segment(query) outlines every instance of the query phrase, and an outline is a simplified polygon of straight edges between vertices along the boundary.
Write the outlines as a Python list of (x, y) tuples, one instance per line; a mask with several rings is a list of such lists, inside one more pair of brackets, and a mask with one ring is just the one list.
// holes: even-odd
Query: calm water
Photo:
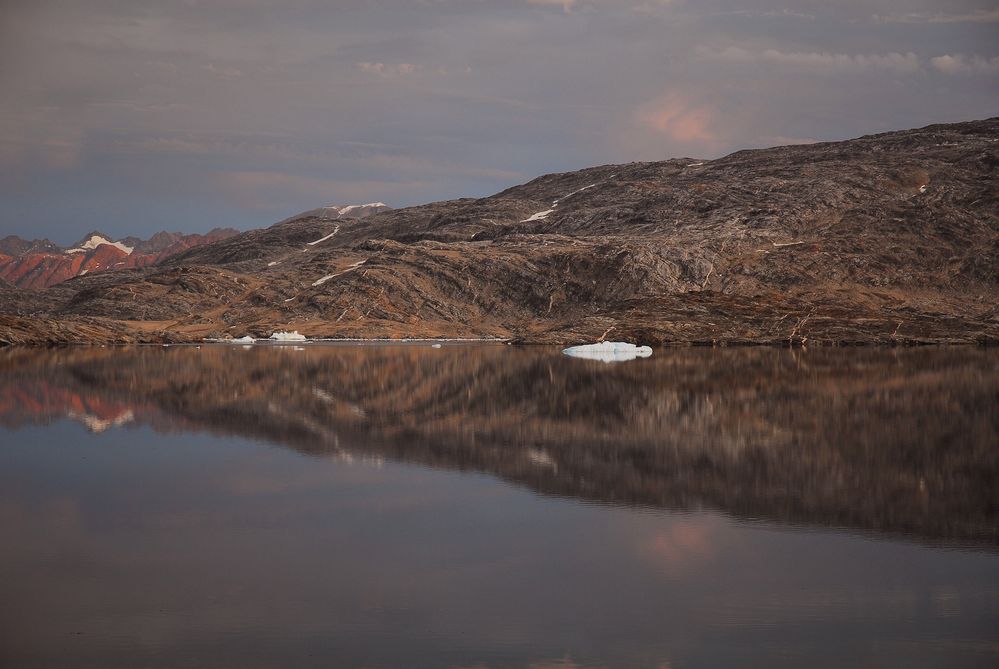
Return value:
[(657, 350), (653, 358), (614, 365), (566, 358), (556, 349), (417, 345), (411, 346), (0, 350), (0, 667), (409, 667), (484, 668), (872, 666), (923, 667), (999, 667), (999, 351), (975, 349), (863, 350)]

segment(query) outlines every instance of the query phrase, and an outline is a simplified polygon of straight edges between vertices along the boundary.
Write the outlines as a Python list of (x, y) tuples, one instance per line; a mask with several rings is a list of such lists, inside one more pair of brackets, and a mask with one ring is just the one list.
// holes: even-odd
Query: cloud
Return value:
[(641, 124), (668, 137), (676, 142), (684, 144), (699, 143), (713, 143), (718, 139), (713, 129), (713, 111), (708, 106), (696, 103), (677, 94), (668, 94), (642, 106), (638, 111), (637, 116)]
[(681, 0), (524, 0), (530, 5), (561, 7), (566, 14), (571, 13), (573, 9), (582, 6), (589, 8), (600, 7), (623, 7), (641, 13), (649, 13), (655, 10), (676, 5)]
[(320, 204), (365, 202), (374, 200), (393, 202), (400, 198), (411, 197), (412, 193), (430, 185), (425, 181), (413, 180), (405, 181), (332, 179), (291, 173), (261, 170), (257, 171), (248, 170), (218, 173), (216, 183), (235, 205), (248, 210), (285, 214), (295, 208), (306, 209)]
[(953, 75), (970, 75), (981, 74), (990, 75), (999, 74), (999, 56), (989, 59), (977, 56), (971, 57), (960, 54), (944, 55), (932, 58), (930, 61), (933, 68), (944, 74)]
[(882, 16), (874, 15), (873, 20), (878, 23), (939, 24), (972, 23), (992, 23), (999, 22), (999, 9), (991, 9), (989, 10), (979, 10), (973, 13), (955, 14), (929, 13), (913, 13)]
[(412, 74), (417, 70), (417, 66), (411, 63), (406, 63), (388, 64), (381, 62), (360, 62), (356, 64), (357, 68), (366, 73), (388, 78), (397, 77), (404, 77)]
[(775, 49), (757, 51), (731, 46), (720, 51), (700, 50), (701, 55), (712, 60), (736, 63), (763, 63), (820, 73), (890, 72), (901, 74), (917, 72), (920, 68), (920, 58), (912, 52), (903, 53), (893, 52), (885, 54), (849, 54), (822, 52), (786, 52)]
[(242, 76), (243, 72), (238, 68), (222, 66), (217, 66), (211, 63), (203, 67), (205, 70), (217, 76), (225, 78), (233, 78)]
[[(689, 155), (711, 158), (727, 151), (809, 138), (842, 139), (871, 132), (988, 116), (999, 106), (999, 87), (981, 85), (995, 68), (989, 33), (999, 15), (995, 0), (844, 0), (834, 3), (706, 0), (337, 0), (187, 0), (177, 3), (51, 0), (6, 2), (0, 22), (0, 59), (20, 66), (0, 69), (0, 218), (10, 231), (75, 238), (94, 226), (139, 234), (210, 218), (239, 226), (263, 225), (310, 201), (371, 199), (406, 205), (454, 197), (486, 195), (536, 175), (610, 162)], [(236, 203), (253, 199), (249, 176), (219, 190), (214, 174), (234, 171), (295, 175), (271, 179), (257, 211)], [(123, 202), (156, 210), (156, 218), (135, 219)], [(885, 26), (889, 21), (946, 25)], [(940, 80), (946, 79), (948, 95), (939, 95)], [(426, 187), (403, 190), (416, 179)]]
[(570, 12), (573, 7), (576, 4), (576, 0), (527, 0), (528, 4), (547, 6), (561, 6), (566, 13)]

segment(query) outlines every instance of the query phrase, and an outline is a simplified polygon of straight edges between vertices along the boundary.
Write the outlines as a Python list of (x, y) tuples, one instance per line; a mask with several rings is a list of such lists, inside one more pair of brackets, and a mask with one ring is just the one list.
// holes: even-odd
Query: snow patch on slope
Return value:
[(313, 287), (319, 286), (336, 277), (356, 269), (367, 262), (367, 259), (355, 263), (343, 271), (325, 276), (312, 283)]
[(372, 203), (358, 205), (350, 205), (343, 207), (339, 207), (337, 208), (341, 216), (343, 216), (355, 210), (365, 208), (387, 207), (386, 203), (378, 202)]
[(521, 221), (521, 223), (532, 222), (546, 219), (550, 214), (554, 212), (559, 203), (577, 194), (589, 189), (597, 186), (599, 184), (591, 184), (574, 191), (560, 198), (553, 200), (551, 209), (535, 213), (528, 218)]
[(537, 212), (528, 218), (521, 221), (522, 222), (531, 222), (541, 220), (543, 220), (554, 211), (554, 208), (540, 212)]
[(336, 225), (335, 229), (329, 234), (323, 237), (312, 242), (307, 243), (308, 246), (313, 246), (325, 241), (331, 238), (338, 233), (340, 229), (340, 225)]
[(84, 252), (95, 249), (101, 245), (110, 245), (115, 247), (127, 254), (131, 254), (135, 248), (127, 246), (123, 243), (109, 240), (97, 235), (93, 235), (79, 247), (66, 250), (65, 253), (69, 254), (73, 253)]

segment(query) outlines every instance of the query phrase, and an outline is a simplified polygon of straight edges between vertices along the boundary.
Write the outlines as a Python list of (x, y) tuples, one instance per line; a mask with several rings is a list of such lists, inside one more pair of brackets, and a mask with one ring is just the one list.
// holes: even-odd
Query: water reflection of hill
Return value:
[(435, 466), (488, 472), (543, 493), (611, 503), (684, 509), (708, 506), (741, 516), (997, 546), (999, 505), (999, 352), (980, 349), (875, 349), (796, 351), (766, 349), (660, 350), (650, 360), (614, 365), (567, 359), (552, 349), (485, 347), (282, 348), (183, 348), (16, 350), (0, 351), (0, 422), (10, 427), (66, 415), (89, 416), (100, 426), (142, 421), (161, 430), (202, 430), (264, 439), (316, 455), (384, 457)]

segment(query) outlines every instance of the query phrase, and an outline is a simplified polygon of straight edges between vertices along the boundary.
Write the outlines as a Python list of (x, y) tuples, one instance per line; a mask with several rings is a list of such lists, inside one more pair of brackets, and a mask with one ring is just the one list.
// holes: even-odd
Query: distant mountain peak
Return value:
[(134, 248), (113, 240), (107, 235), (98, 231), (92, 231), (71, 248), (65, 251), (66, 254), (80, 253), (95, 249), (99, 246), (104, 245), (110, 245), (115, 247), (122, 251), (127, 255), (131, 254)]
[(72, 278), (95, 272), (148, 266), (186, 250), (238, 234), (237, 230), (226, 228), (216, 228), (204, 234), (185, 234), (177, 232), (158, 232), (147, 240), (132, 236), (118, 240), (98, 230), (91, 231), (67, 250), (47, 240), (25, 240), (13, 235), (0, 239), (0, 278), (20, 288), (41, 289)]

